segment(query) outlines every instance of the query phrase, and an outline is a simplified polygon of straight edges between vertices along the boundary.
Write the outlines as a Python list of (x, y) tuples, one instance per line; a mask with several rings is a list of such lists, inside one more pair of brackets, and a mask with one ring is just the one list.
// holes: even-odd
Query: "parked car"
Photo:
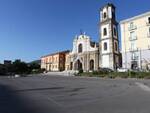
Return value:
[(117, 71), (120, 72), (127, 72), (129, 70), (126, 68), (118, 68)]

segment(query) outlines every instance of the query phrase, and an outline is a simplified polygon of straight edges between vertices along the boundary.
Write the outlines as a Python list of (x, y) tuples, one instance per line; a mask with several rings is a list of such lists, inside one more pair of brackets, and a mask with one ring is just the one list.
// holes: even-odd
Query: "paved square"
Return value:
[(51, 76), (35, 76), (31, 77), (24, 77), (16, 78), (0, 77), (0, 113), (149, 113), (150, 111), (150, 81), (148, 80), (134, 80), (128, 79), (124, 80), (120, 79), (113, 80), (109, 79), (93, 78), (73, 77)]

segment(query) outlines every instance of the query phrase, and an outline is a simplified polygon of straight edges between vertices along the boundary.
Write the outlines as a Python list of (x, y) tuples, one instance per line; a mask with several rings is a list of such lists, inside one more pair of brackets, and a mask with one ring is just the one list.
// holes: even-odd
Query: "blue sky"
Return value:
[(13, 60), (18, 58), (28, 62), (34, 60), (39, 59), (43, 55), (59, 51), (68, 49), (72, 49), (72, 42), (75, 36), (79, 34), (81, 29), (86, 32), (89, 36), (91, 36), (93, 40), (98, 42), (99, 38), (98, 30), (99, 28), (98, 24), (99, 22), (99, 9), (104, 5), (109, 2), (113, 3), (116, 7), (116, 13), (118, 22), (124, 19), (140, 14), (145, 12), (150, 11), (150, 0), (138, 0), (134, 1), (128, 0), (0, 0), (0, 62), (2, 63), (4, 59), (8, 59)]

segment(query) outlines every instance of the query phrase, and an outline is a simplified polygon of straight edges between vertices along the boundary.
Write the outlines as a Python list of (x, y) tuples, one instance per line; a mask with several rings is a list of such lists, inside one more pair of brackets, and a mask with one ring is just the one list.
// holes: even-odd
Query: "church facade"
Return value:
[[(82, 34), (76, 37), (75, 38), (73, 42), (73, 49), (66, 57), (66, 70), (82, 70), (87, 71), (98, 70), (99, 62), (98, 64), (99, 60), (99, 48), (98, 43), (94, 42), (92, 42), (90, 37), (84, 34)], [(69, 64), (69, 69), (68, 67)]]
[(99, 34), (100, 38), (99, 43), (91, 41), (91, 37), (86, 35), (87, 34), (81, 34), (78, 36), (76, 36), (73, 42), (73, 48), (71, 52), (66, 55), (66, 70), (76, 70), (91, 71), (98, 70), (98, 68), (109, 68), (113, 70), (117, 69), (117, 66), (118, 68), (120, 63), (119, 61), (119, 57), (120, 53), (119, 50), (118, 31), (118, 24), (116, 20), (115, 13), (115, 6), (112, 4), (108, 4), (101, 8), (100, 13), (99, 30)]

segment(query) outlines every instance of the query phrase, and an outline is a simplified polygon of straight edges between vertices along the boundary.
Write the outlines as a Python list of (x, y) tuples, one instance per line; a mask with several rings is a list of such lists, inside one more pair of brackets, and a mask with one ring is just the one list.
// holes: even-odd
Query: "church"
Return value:
[(98, 68), (109, 68), (113, 70), (117, 69), (119, 67), (120, 63), (119, 64), (120, 54), (119, 50), (118, 31), (118, 24), (116, 20), (115, 11), (115, 7), (113, 4), (109, 4), (109, 3), (100, 9), (99, 30), (99, 37), (100, 35), (99, 43), (95, 42), (92, 41), (90, 36), (88, 36), (84, 33), (80, 34), (80, 35), (75, 37), (73, 41), (73, 48), (71, 52), (66, 55), (66, 69), (64, 70), (78, 70), (89, 71), (98, 70)]
[[(95, 71), (99, 69), (100, 68), (108, 68), (114, 70), (116, 70), (120, 65), (120, 54), (119, 50), (118, 31), (118, 24), (116, 20), (115, 10), (115, 6), (113, 4), (109, 3), (100, 9), (99, 28), (99, 42), (93, 42), (90, 36), (86, 35), (85, 33), (81, 33), (80, 35), (75, 37), (73, 41), (73, 46), (72, 51), (68, 52), (65, 52), (64, 64), (64, 68), (61, 68), (61, 70), (70, 71), (83, 70), (84, 72), (91, 71)], [(47, 57), (42, 57), (41, 60), (41, 68), (48, 67), (57, 67), (55, 66), (49, 66), (47, 65), (54, 64), (56, 63), (50, 62), (48, 62), (48, 59), (46, 63), (44, 59)], [(58, 69), (56, 70), (59, 70), (59, 66), (58, 64)], [(59, 56), (58, 54), (58, 59), (60, 59)], [(45, 69), (48, 71), (49, 71), (49, 69)]]

